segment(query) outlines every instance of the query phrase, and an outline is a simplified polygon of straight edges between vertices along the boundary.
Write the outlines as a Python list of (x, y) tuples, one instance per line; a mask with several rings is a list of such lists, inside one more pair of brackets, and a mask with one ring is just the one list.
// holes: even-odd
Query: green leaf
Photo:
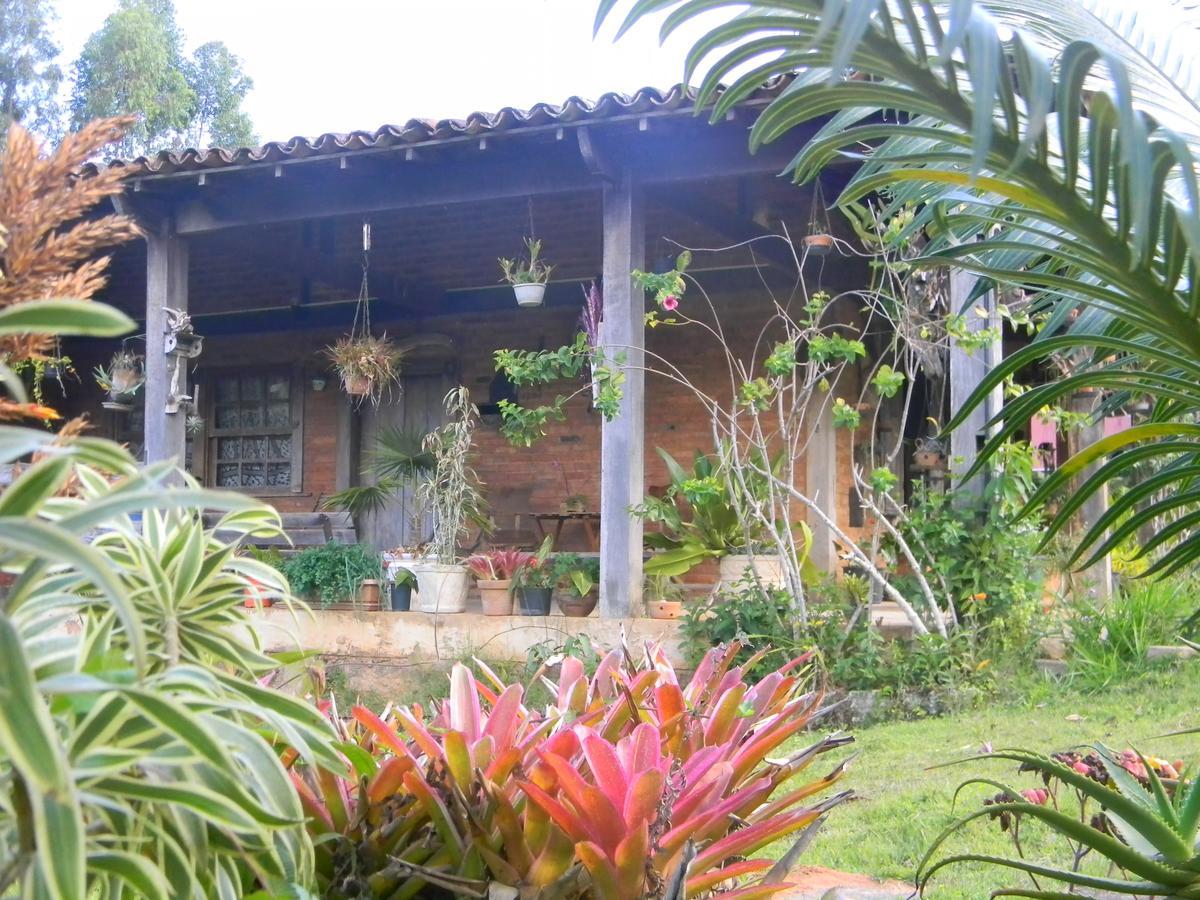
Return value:
[(54, 299), (18, 303), (0, 310), (0, 336), (34, 334), (76, 335), (98, 337), (117, 337), (134, 331), (135, 322), (124, 313), (106, 305), (89, 301)]

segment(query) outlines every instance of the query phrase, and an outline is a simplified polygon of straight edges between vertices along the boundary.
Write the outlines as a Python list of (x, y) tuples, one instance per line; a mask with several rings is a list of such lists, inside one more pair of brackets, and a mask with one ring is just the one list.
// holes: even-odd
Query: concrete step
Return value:
[(871, 622), (885, 639), (902, 640), (910, 640), (914, 637), (915, 629), (908, 617), (894, 601), (883, 601), (871, 606), (869, 613)]

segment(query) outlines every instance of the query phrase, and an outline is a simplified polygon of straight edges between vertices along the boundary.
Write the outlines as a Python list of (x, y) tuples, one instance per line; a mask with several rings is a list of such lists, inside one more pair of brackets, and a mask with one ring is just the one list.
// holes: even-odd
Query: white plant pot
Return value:
[(723, 556), (719, 563), (719, 586), (732, 586), (741, 581), (748, 569), (752, 569), (765, 588), (782, 588), (787, 585), (781, 561), (777, 555), (757, 555), (753, 557), (741, 554)]
[(429, 613), (463, 613), (466, 609), (468, 592), (470, 584), (470, 574), (467, 566), (455, 565), (442, 565), (430, 560), (417, 560), (407, 566), (416, 576), (418, 584), (414, 601), (416, 610)]
[(537, 307), (542, 306), (546, 287), (545, 283), (523, 283), (513, 285), (515, 295), (519, 307)]

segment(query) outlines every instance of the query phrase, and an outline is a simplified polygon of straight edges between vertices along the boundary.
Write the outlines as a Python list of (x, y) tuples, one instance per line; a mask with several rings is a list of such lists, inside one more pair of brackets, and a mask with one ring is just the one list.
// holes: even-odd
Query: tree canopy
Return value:
[(55, 15), (49, 0), (0, 0), (0, 132), (4, 131), (10, 122), (18, 121), (32, 131), (54, 137), (59, 129), (59, 105), (56, 97), (63, 75), (56, 60), (60, 51), (49, 30)]
[(177, 24), (172, 0), (121, 0), (120, 6), (87, 41), (75, 66), (71, 113), (74, 128), (94, 118), (125, 114), (136, 114), (138, 122), (125, 139), (114, 148), (118, 154), (130, 156), (183, 145), (239, 145), (254, 142), (252, 123), (240, 105), (253, 85), (239, 59), (221, 42), (210, 42), (199, 47), (189, 59), (184, 55), (182, 34)]

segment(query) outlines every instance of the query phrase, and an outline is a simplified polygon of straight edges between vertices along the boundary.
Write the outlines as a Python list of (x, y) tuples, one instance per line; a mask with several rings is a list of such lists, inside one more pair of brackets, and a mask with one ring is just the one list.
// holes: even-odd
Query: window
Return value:
[(275, 493), (300, 489), (300, 477), (298, 448), (299, 416), (295, 414), (293, 401), (299, 398), (291, 374), (285, 371), (217, 373), (213, 378), (210, 444), (212, 483), (217, 487), (244, 490), (256, 493)]

